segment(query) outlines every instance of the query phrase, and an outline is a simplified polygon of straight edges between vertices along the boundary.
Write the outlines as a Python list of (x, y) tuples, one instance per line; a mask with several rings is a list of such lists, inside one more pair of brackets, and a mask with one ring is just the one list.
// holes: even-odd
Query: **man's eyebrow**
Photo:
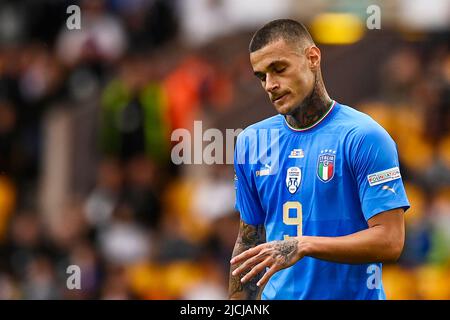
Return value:
[[(280, 60), (276, 60), (272, 61), (266, 69), (271, 70), (269, 69), (273, 69), (276, 64), (285, 63), (287, 63), (287, 61), (282, 59), (278, 59)], [(261, 71), (256, 71), (255, 70), (254, 75), (258, 77), (258, 75), (262, 75), (265, 73)]]
[(273, 67), (275, 64), (283, 63), (287, 63), (287, 60), (281, 59), (276, 60), (272, 61), (270, 65), (269, 64), (269, 68)]

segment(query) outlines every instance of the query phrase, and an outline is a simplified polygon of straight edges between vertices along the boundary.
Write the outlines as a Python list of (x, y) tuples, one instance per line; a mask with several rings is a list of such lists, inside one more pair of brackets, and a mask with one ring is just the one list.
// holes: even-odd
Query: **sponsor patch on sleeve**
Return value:
[(382, 183), (394, 180), (401, 178), (399, 167), (394, 167), (389, 169), (382, 171), (370, 174), (367, 176), (368, 180), (370, 186), (374, 186)]

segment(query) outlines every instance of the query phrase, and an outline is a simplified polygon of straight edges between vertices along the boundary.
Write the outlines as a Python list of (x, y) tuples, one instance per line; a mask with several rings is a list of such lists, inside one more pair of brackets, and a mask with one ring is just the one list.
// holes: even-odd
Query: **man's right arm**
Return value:
[[(247, 250), (265, 242), (265, 230), (263, 225), (251, 225), (247, 224), (241, 220), (239, 231), (232, 255), (234, 257)], [(239, 275), (233, 277), (232, 272), (240, 265), (234, 265), (230, 268), (229, 287), (229, 298), (242, 300), (246, 299), (253, 300), (259, 299), (263, 288), (259, 287), (256, 285), (263, 273), (255, 277), (251, 280), (243, 284)]]

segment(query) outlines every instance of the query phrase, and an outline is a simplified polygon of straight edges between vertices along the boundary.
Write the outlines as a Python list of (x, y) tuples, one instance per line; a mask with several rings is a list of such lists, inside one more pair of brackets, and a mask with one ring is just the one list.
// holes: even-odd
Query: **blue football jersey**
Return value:
[[(369, 116), (347, 106), (334, 102), (326, 115), (313, 126), (307, 129), (299, 130), (290, 127), (282, 115), (278, 115), (249, 126), (237, 138), (234, 162), (235, 169), (236, 207), (245, 223), (253, 225), (265, 224), (267, 242), (298, 235), (335, 237), (348, 235), (368, 228), (367, 220), (381, 212), (397, 208), (409, 209), (409, 205), (400, 174), (398, 155), (395, 143), (386, 131)], [(382, 263), (356, 264), (335, 263), (310, 257), (305, 257), (295, 264), (274, 274), (264, 288), (261, 299), (385, 299), (381, 276)]]

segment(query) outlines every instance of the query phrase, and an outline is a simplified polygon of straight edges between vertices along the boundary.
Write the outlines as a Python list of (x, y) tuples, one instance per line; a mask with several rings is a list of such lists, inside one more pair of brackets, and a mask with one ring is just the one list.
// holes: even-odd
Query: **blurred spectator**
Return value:
[(104, 283), (103, 284), (100, 299), (107, 300), (120, 300), (133, 299), (134, 296), (131, 290), (130, 291), (128, 276), (124, 267), (115, 265), (114, 264), (108, 266)]
[(117, 10), (121, 16), (125, 25), (130, 45), (129, 49), (134, 52), (156, 49), (164, 44), (175, 36), (178, 30), (178, 22), (176, 14), (176, 0), (112, 0), (111, 3), (113, 10)]
[(157, 228), (160, 221), (161, 208), (160, 207), (160, 200), (161, 194), (159, 191), (159, 183), (157, 180), (157, 171), (158, 169), (153, 161), (147, 157), (143, 156), (137, 156), (130, 160), (126, 167), (127, 175), (127, 184), (124, 191), (124, 199), (130, 206), (135, 214), (135, 217), (138, 223), (154, 230)]
[(105, 158), (100, 163), (97, 171), (98, 173), (97, 179), (95, 187), (87, 198), (85, 204), (85, 210), (87, 219), (90, 224), (95, 227), (101, 227), (107, 225), (111, 221), (114, 208), (118, 205), (122, 189), (123, 179), (123, 173), (119, 161), (113, 158)]
[(49, 300), (60, 299), (61, 297), (59, 290), (56, 283), (54, 266), (48, 257), (44, 256), (36, 256), (27, 266), (27, 270), (22, 285), (23, 295), (23, 299), (30, 300)]
[(161, 84), (157, 82), (149, 81), (149, 73), (143, 56), (124, 58), (120, 70), (119, 77), (113, 80), (105, 87), (102, 98), (101, 123), (100, 141), (102, 150), (105, 154), (116, 155), (126, 160), (135, 155), (145, 153), (160, 163), (166, 161), (168, 157), (168, 136), (166, 116), (166, 94)]
[(388, 102), (393, 103), (403, 102), (410, 103), (411, 89), (420, 76), (421, 67), (418, 53), (411, 48), (404, 48), (399, 50), (389, 57), (384, 68), (382, 78), (386, 80), (382, 83), (384, 87), (383, 92), (383, 96)]
[[(221, 218), (229, 214), (234, 210), (234, 196), (235, 190), (233, 185), (230, 181), (230, 177), (233, 177), (233, 172), (230, 167), (217, 165), (211, 167), (210, 173), (208, 173), (203, 179), (199, 179), (192, 196), (192, 210), (194, 213), (196, 219), (208, 224), (212, 224), (212, 222)], [(210, 200), (214, 198), (214, 202)]]
[(113, 219), (107, 227), (100, 230), (98, 236), (98, 243), (102, 254), (105, 258), (107, 262), (117, 265), (124, 265), (134, 263), (148, 259), (150, 256), (152, 248), (152, 244), (150, 240), (150, 234), (143, 229), (133, 218), (133, 211), (127, 205), (123, 204), (118, 206), (113, 215)]
[(64, 24), (58, 37), (57, 44), (57, 52), (59, 59), (68, 65), (72, 66), (77, 63), (84, 60), (105, 60), (109, 62), (113, 62), (122, 56), (126, 48), (126, 35), (122, 23), (116, 16), (110, 14), (106, 9), (105, 0), (82, 0), (80, 5), (82, 14), (81, 25), (81, 30), (68, 30)]
[(17, 300), (21, 298), (19, 289), (17, 283), (13, 280), (12, 276), (6, 273), (1, 273), (0, 271), (0, 299), (3, 300)]

